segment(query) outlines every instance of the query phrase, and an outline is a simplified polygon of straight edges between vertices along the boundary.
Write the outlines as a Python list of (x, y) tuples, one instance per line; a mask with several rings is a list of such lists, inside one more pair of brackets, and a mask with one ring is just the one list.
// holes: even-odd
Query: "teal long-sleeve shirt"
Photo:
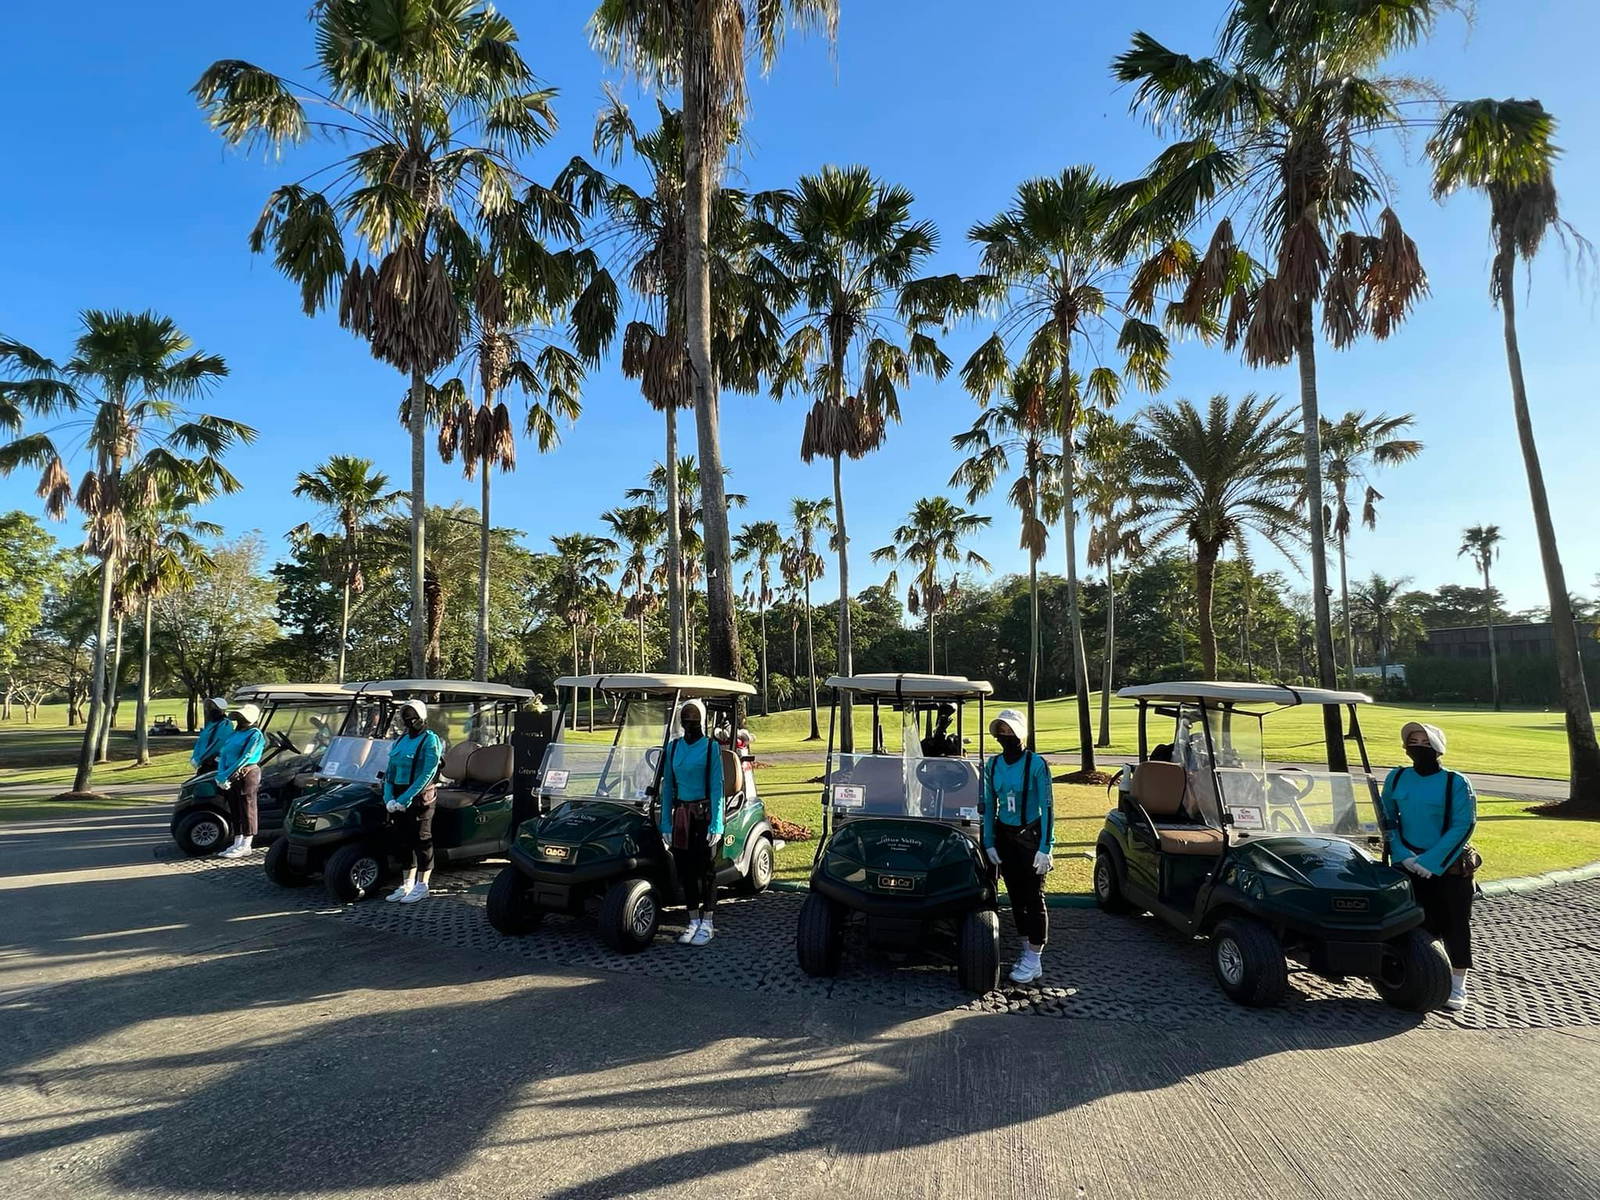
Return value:
[(994, 827), (996, 820), (1013, 827), (1026, 826), (1038, 821), (1041, 831), (1041, 853), (1051, 854), (1053, 849), (1053, 796), (1049, 765), (1042, 756), (1027, 751), (1014, 763), (1007, 763), (1002, 755), (991, 756), (985, 763), (981, 796), (983, 805), (982, 843), (987, 847), (995, 846)]
[[(1420, 866), (1435, 874), (1441, 874), (1455, 862), (1471, 835), (1476, 823), (1476, 798), (1471, 784), (1465, 776), (1443, 769), (1425, 777), (1409, 766), (1390, 771), (1380, 798), (1389, 826), (1388, 837), (1392, 859), (1397, 863), (1415, 856)], [(1445, 823), (1445, 803), (1447, 783), (1454, 778), (1449, 824)]]
[(662, 773), (660, 828), (663, 838), (670, 838), (672, 810), (676, 803), (691, 803), (711, 799), (709, 832), (720, 836), (723, 831), (723, 812), (724, 780), (720, 747), (713, 739), (703, 736), (692, 744), (681, 738), (675, 739), (667, 747), (667, 760)]
[(419, 794), (433, 782), (438, 773), (442, 759), (442, 744), (437, 734), (427, 729), (416, 735), (403, 734), (392, 743), (384, 775), (383, 797), (385, 804), (396, 802), (409, 807)]
[(240, 769), (261, 762), (265, 748), (265, 738), (260, 730), (252, 726), (241, 730), (236, 729), (225, 737), (218, 751), (218, 763), (215, 774), (218, 781), (229, 781)]
[(223, 718), (218, 718), (205, 723), (196, 738), (191, 755), (191, 765), (198, 768), (203, 761), (218, 754), (233, 728), (232, 723)]

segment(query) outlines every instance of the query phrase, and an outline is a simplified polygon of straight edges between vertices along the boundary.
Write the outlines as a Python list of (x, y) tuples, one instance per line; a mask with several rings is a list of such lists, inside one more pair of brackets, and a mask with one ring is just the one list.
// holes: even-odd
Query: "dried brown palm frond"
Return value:
[(1136, 313), (1147, 316), (1154, 311), (1158, 291), (1165, 285), (1171, 285), (1190, 277), (1195, 268), (1195, 248), (1188, 242), (1179, 240), (1163, 245), (1138, 268), (1130, 282), (1129, 308)]
[(470, 454), (462, 443), (464, 431), (470, 421), (470, 407), (466, 405), (440, 404), (438, 408), (438, 423), (437, 450), (443, 462), (452, 463), (458, 450), (462, 451), (470, 463)]
[(480, 263), (474, 280), (473, 295), (473, 306), (481, 321), (493, 328), (503, 325), (507, 318), (505, 291), (501, 277), (494, 267), (492, 260), (486, 257)]
[(1246, 334), (1253, 316), (1255, 296), (1251, 290), (1243, 286), (1235, 287), (1229, 300), (1224, 341), (1226, 348), (1233, 349), (1238, 346)]
[(1255, 298), (1253, 314), (1243, 342), (1246, 361), (1253, 365), (1282, 365), (1292, 360), (1296, 351), (1298, 336), (1297, 307), (1287, 288), (1277, 278), (1269, 278), (1261, 286)]
[(1371, 331), (1379, 340), (1388, 337), (1405, 317), (1414, 304), (1427, 290), (1427, 281), (1414, 240), (1405, 233), (1396, 214), (1387, 206), (1379, 216), (1379, 233), (1373, 244), (1367, 279), (1367, 305)]
[(1322, 288), (1322, 283), (1329, 266), (1330, 257), (1327, 245), (1317, 223), (1310, 215), (1305, 215), (1286, 231), (1280, 247), (1277, 265), (1277, 278), (1293, 301), (1300, 304), (1314, 303)]
[(42, 474), (36, 493), (43, 499), (46, 513), (53, 520), (63, 520), (73, 497), (72, 481), (63, 461), (58, 455), (50, 459)]
[(1352, 231), (1346, 231), (1336, 240), (1331, 266), (1322, 295), (1322, 315), (1324, 330), (1331, 344), (1337, 348), (1342, 348), (1352, 343), (1365, 329), (1366, 315), (1362, 294), (1369, 261), (1368, 239)]
[(1224, 297), (1237, 250), (1232, 224), (1228, 218), (1223, 218), (1219, 223), (1205, 254), (1193, 276), (1180, 303), (1180, 311), (1185, 321), (1190, 324), (1197, 322), (1205, 313), (1219, 307)]
[(516, 464), (516, 444), (511, 415), (506, 405), (502, 403), (494, 407), (488, 437), (482, 444), (487, 447), (484, 456), (487, 462), (503, 471), (513, 470)]

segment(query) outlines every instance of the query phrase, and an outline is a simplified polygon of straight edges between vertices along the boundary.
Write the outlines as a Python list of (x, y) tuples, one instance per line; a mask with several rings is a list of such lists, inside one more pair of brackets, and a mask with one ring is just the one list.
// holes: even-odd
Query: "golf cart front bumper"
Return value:
[(852, 911), (861, 913), (870, 918), (888, 921), (922, 922), (960, 916), (978, 910), (995, 907), (996, 897), (993, 889), (980, 885), (930, 899), (919, 896), (895, 896), (866, 891), (841, 882), (819, 871), (813, 874), (810, 885), (813, 890)]
[(626, 876), (655, 874), (661, 864), (650, 856), (632, 855), (605, 858), (584, 865), (567, 865), (542, 859), (518, 844), (509, 850), (509, 861), (528, 883), (535, 904), (542, 909), (562, 911), (569, 910), (580, 897), (598, 885)]

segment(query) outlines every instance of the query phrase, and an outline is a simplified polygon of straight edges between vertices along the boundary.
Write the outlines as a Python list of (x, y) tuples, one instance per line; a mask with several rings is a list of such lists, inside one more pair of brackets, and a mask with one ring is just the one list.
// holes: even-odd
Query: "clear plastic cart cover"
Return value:
[(979, 777), (977, 761), (959, 758), (915, 757), (908, 755), (840, 755), (828, 779), (829, 798), (837, 814), (844, 818), (869, 815), (928, 818), (955, 821), (975, 821), (979, 818)]
[[(1233, 835), (1243, 838), (1271, 834), (1306, 833), (1366, 840), (1379, 834), (1377, 817), (1366, 778), (1338, 772), (1278, 768), (1254, 769), (1220, 767), (1216, 772), (1222, 803), (1231, 816)], [(1211, 790), (1206, 772), (1191, 772), (1202, 810), (1217, 802), (1206, 794)]]
[(359, 737), (339, 736), (331, 739), (317, 774), (325, 778), (342, 782), (378, 782), (387, 765), (391, 744), (388, 740)]
[(546, 747), (541, 767), (540, 788), (552, 801), (596, 799), (633, 804), (648, 803), (648, 789), (654, 784), (662, 751), (660, 746), (608, 745), (557, 742)]

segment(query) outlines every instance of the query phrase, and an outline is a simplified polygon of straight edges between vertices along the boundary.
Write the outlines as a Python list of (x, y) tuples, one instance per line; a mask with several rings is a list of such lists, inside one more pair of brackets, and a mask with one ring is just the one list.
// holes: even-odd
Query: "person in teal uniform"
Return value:
[(228, 721), (224, 723), (225, 733), (218, 743), (215, 778), (218, 789), (229, 798), (235, 833), (234, 841), (219, 857), (240, 858), (251, 853), (258, 824), (257, 804), (261, 775), (259, 764), (265, 752), (265, 736), (258, 727), (261, 716), (259, 707), (248, 703), (227, 710)]
[(444, 753), (440, 737), (426, 726), (427, 708), (420, 700), (407, 700), (398, 707), (403, 731), (392, 743), (384, 774), (383, 799), (399, 844), (409, 858), (402, 883), (385, 900), (402, 903), (417, 903), (427, 897), (434, 860), (432, 826), (436, 805), (435, 785)]
[(1402, 747), (1412, 765), (1393, 769), (1386, 779), (1381, 798), (1392, 862), (1410, 874), (1413, 893), (1425, 912), (1425, 928), (1443, 942), (1452, 966), (1452, 989), (1444, 1008), (1459, 1012), (1467, 1002), (1467, 975), (1472, 965), (1471, 914), (1476, 891), (1475, 874), (1477, 858), (1469, 843), (1476, 821), (1475, 791), (1467, 777), (1443, 767), (1441, 760), (1447, 748), (1447, 738), (1438, 727), (1409, 721), (1401, 730)]
[(684, 895), (690, 921), (678, 942), (701, 947), (713, 939), (716, 896), (715, 863), (716, 849), (723, 835), (724, 780), (720, 745), (705, 733), (705, 707), (698, 699), (684, 702), (678, 716), (682, 735), (669, 743), (662, 769), (660, 831), (670, 848)]
[(1017, 930), (1024, 940), (1023, 951), (1008, 977), (1015, 983), (1031, 983), (1042, 976), (1042, 952), (1048, 939), (1048, 920), (1043, 896), (1045, 875), (1053, 868), (1053, 804), (1052, 781), (1046, 759), (1023, 746), (1027, 736), (1027, 717), (1017, 710), (1006, 709), (990, 722), (990, 730), (1001, 750), (985, 761), (982, 784), (982, 843), (988, 860), (999, 870), (1007, 890)]
[(204, 705), (204, 723), (196, 738), (191, 755), (191, 764), (197, 773), (214, 770), (221, 747), (235, 728), (227, 718), (228, 704), (225, 698), (214, 697), (207, 700)]

